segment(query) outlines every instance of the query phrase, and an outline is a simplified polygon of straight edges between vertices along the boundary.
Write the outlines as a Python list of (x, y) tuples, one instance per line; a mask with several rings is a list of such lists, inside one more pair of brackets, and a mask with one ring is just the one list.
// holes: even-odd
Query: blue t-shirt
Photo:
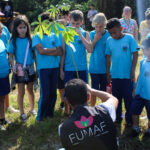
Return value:
[(139, 78), (137, 84), (137, 86), (135, 94), (138, 95), (139, 95), (143, 98), (147, 100), (150, 100), (150, 61), (147, 61), (147, 59), (143, 59), (140, 63), (140, 73)]
[(8, 76), (9, 74), (9, 69), (10, 69), (7, 58), (7, 52), (4, 44), (2, 40), (0, 40), (0, 46), (1, 44), (0, 49), (0, 78), (4, 78)]
[[(110, 35), (107, 30), (102, 36), (96, 43), (92, 53), (90, 57), (89, 67), (89, 71), (90, 73), (99, 74), (105, 74), (106, 72), (106, 57), (105, 53), (106, 47), (106, 42), (108, 38)], [(92, 42), (93, 41), (96, 33), (95, 29), (94, 31), (90, 32), (90, 36)]]
[[(36, 48), (37, 60), (37, 68), (38, 70), (43, 69), (56, 68), (60, 67), (59, 66), (60, 59), (59, 56), (55, 56), (43, 55), (40, 54)], [(43, 38), (41, 41), (39, 34), (40, 33), (36, 34), (33, 38), (32, 43), (32, 47), (34, 47), (39, 44), (40, 44), (45, 48), (52, 48), (60, 46), (60, 43), (57, 36), (53, 33), (50, 34), (50, 36), (44, 35), (43, 34)]]
[(106, 55), (110, 55), (111, 57), (111, 76), (112, 78), (125, 79), (130, 79), (131, 77), (131, 70), (133, 57), (133, 53), (138, 51), (138, 46), (136, 41), (133, 37), (133, 36), (129, 34), (125, 34), (123, 38), (116, 40), (111, 37), (108, 38), (106, 45)]
[[(84, 71), (87, 70), (87, 54), (86, 54), (86, 49), (81, 39), (80, 39), (80, 37), (76, 35), (76, 36), (74, 36), (74, 43), (70, 42), (73, 47), (73, 49), (69, 46), (67, 44), (65, 45), (65, 49), (66, 49), (66, 56), (65, 56), (65, 71), (76, 71), (76, 68), (75, 69), (74, 62), (75, 62), (75, 65), (76, 65), (78, 71)], [(81, 32), (83, 36), (86, 37), (86, 32), (82, 28), (80, 28)], [(73, 62), (73, 58), (74, 58), (74, 62)], [(72, 55), (73, 55), (73, 58), (72, 58)]]
[[(26, 51), (28, 43), (28, 38), (18, 38), (20, 37), (16, 38), (16, 50), (13, 44), (13, 41), (11, 40), (8, 46), (8, 50), (7, 48), (8, 53), (13, 53), (15, 55), (15, 59), (17, 63), (22, 64), (24, 64), (25, 54), (26, 56)], [(26, 65), (32, 65), (34, 63), (34, 59), (33, 50), (30, 46), (28, 54), (27, 59)]]
[(8, 40), (9, 41), (11, 36), (9, 31), (6, 26), (3, 25), (2, 28), (3, 28), (2, 33), (2, 35), (0, 39), (4, 42), (5, 47), (7, 48), (8, 44)]

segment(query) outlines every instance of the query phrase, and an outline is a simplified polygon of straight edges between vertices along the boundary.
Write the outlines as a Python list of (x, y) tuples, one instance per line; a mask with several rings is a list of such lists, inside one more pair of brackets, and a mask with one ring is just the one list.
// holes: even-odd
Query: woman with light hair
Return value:
[(141, 44), (142, 42), (150, 32), (150, 8), (148, 8), (145, 13), (145, 20), (140, 23), (140, 30), (139, 30), (141, 37)]
[(122, 18), (120, 20), (121, 25), (123, 29), (123, 32), (126, 33), (132, 34), (133, 36), (136, 40), (138, 43), (138, 27), (137, 22), (133, 19), (131, 19), (132, 14), (132, 10), (131, 7), (127, 6), (125, 6), (123, 10)]
[[(106, 58), (105, 53), (106, 45), (106, 41), (110, 35), (109, 34), (107, 30), (105, 30), (106, 25), (107, 21), (107, 20), (104, 14), (103, 13), (99, 13), (94, 16), (92, 23), (93, 28), (95, 28), (95, 30), (90, 32), (90, 37), (92, 42), (93, 48), (91, 51), (91, 53), (89, 65), (89, 70), (91, 77), (91, 82), (92, 88), (99, 90), (106, 91), (107, 82), (106, 69)], [(91, 98), (91, 106), (95, 106), (96, 101), (96, 97), (92, 95)]]

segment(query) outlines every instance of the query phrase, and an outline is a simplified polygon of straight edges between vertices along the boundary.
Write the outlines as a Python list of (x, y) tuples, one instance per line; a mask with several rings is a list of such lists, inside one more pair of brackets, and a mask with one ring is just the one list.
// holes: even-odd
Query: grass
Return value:
[[(31, 116), (28, 121), (27, 123), (22, 123), (19, 119), (19, 114), (15, 113), (10, 113), (8, 110), (6, 113), (6, 118), (7, 118), (12, 121), (11, 125), (7, 126), (7, 131), (0, 131), (0, 150), (56, 150), (62, 147), (60, 141), (58, 134), (58, 125), (63, 122), (66, 118), (63, 116), (63, 112), (59, 110), (60, 98), (58, 92), (58, 97), (56, 105), (55, 116), (53, 119), (47, 119), (42, 123), (40, 123), (40, 124), (36, 122), (35, 117)], [(118, 136), (119, 134), (120, 140), (120, 150), (150, 150), (150, 140), (143, 140), (143, 134), (147, 127), (147, 120), (140, 120), (140, 125), (142, 130), (142, 134), (137, 138), (129, 138), (130, 129), (125, 128), (125, 123), (124, 119), (121, 125), (122, 126), (117, 126)], [(18, 109), (17, 104), (17, 91), (15, 90), (14, 92), (10, 93), (10, 105)], [(26, 113), (29, 111), (29, 103), (28, 99), (27, 94), (25, 94), (24, 101), (24, 106)], [(35, 108), (37, 111), (37, 107), (39, 95), (39, 91), (38, 90), (35, 94)], [(140, 51), (140, 56), (138, 62), (136, 74), (138, 75), (139, 65), (139, 61), (141, 60), (142, 54)], [(145, 109), (142, 113), (142, 116), (146, 115)], [(97, 101), (98, 105), (99, 101)]]

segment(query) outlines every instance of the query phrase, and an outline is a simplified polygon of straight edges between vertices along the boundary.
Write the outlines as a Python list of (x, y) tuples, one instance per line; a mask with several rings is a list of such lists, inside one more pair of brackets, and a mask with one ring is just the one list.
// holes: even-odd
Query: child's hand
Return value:
[(132, 82), (135, 81), (135, 71), (131, 71), (131, 80)]
[(134, 99), (135, 95), (135, 88), (132, 93), (132, 96)]
[(12, 66), (12, 71), (15, 75), (17, 73), (16, 68), (16, 66)]
[(79, 28), (76, 28), (76, 31), (80, 37), (81, 33), (81, 32)]
[(94, 39), (95, 43), (96, 42), (103, 36), (101, 34), (97, 34), (96, 32)]

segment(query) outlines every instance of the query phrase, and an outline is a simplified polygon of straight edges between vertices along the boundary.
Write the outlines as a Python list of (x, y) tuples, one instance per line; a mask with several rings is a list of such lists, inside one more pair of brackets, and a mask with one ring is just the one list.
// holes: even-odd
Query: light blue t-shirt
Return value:
[[(108, 38), (110, 35), (107, 30), (102, 36), (96, 43), (92, 53), (91, 53), (89, 65), (89, 72), (95, 74), (105, 74), (106, 72), (106, 57), (105, 53), (106, 47), (106, 42)], [(90, 32), (90, 36), (92, 42), (93, 41), (96, 33), (95, 29), (94, 31)]]
[[(42, 55), (39, 53), (37, 49), (36, 48), (37, 60), (37, 68), (38, 70), (42, 69), (57, 68), (59, 67), (60, 60), (59, 56), (54, 56)], [(60, 43), (57, 36), (53, 33), (50, 34), (50, 36), (44, 35), (43, 34), (43, 39), (41, 40), (38, 32), (33, 38), (32, 43), (32, 45), (33, 49), (36, 45), (40, 44), (45, 48), (52, 48), (60, 46)]]
[[(76, 69), (74, 65), (74, 64), (75, 61), (75, 64), (77, 68), (78, 71), (83, 71), (87, 70), (87, 58), (86, 49), (82, 41), (79, 36), (75, 35), (77, 36), (74, 36), (74, 43), (71, 42), (71, 45), (74, 47), (72, 48), (66, 44), (65, 47), (66, 47), (65, 50), (66, 48), (65, 64), (65, 71), (76, 71)], [(86, 37), (86, 32), (81, 28), (80, 27), (81, 32), (84, 37)], [(74, 57), (74, 63), (73, 60), (73, 59)], [(73, 56), (72, 58), (72, 54)]]
[(9, 74), (9, 69), (10, 69), (7, 58), (7, 52), (4, 44), (2, 40), (0, 40), (0, 46), (1, 44), (0, 49), (0, 78), (4, 78), (8, 76)]
[[(8, 50), (7, 48), (8, 53), (13, 53), (15, 55), (15, 59), (17, 63), (22, 64), (24, 64), (25, 54), (26, 56), (26, 51), (28, 43), (28, 38), (18, 38), (20, 37), (16, 38), (16, 50), (13, 44), (13, 41), (11, 40), (8, 46)], [(33, 50), (30, 46), (28, 54), (27, 59), (26, 65), (32, 65), (34, 63), (34, 59)]]
[(6, 26), (2, 25), (3, 29), (2, 31), (2, 35), (0, 39), (3, 41), (6, 48), (8, 47), (8, 43), (10, 39), (11, 36), (9, 31)]
[(141, 95), (139, 96), (147, 100), (150, 100), (150, 61), (147, 61), (147, 59), (143, 59), (140, 63), (140, 73), (139, 78), (137, 84), (136, 92), (134, 93), (137, 95)]
[(138, 46), (136, 41), (133, 37), (133, 36), (129, 34), (125, 34), (123, 38), (116, 40), (111, 37), (108, 38), (106, 45), (106, 55), (110, 55), (111, 57), (111, 77), (117, 79), (130, 79), (131, 77), (131, 70), (133, 57), (133, 53), (138, 51)]

